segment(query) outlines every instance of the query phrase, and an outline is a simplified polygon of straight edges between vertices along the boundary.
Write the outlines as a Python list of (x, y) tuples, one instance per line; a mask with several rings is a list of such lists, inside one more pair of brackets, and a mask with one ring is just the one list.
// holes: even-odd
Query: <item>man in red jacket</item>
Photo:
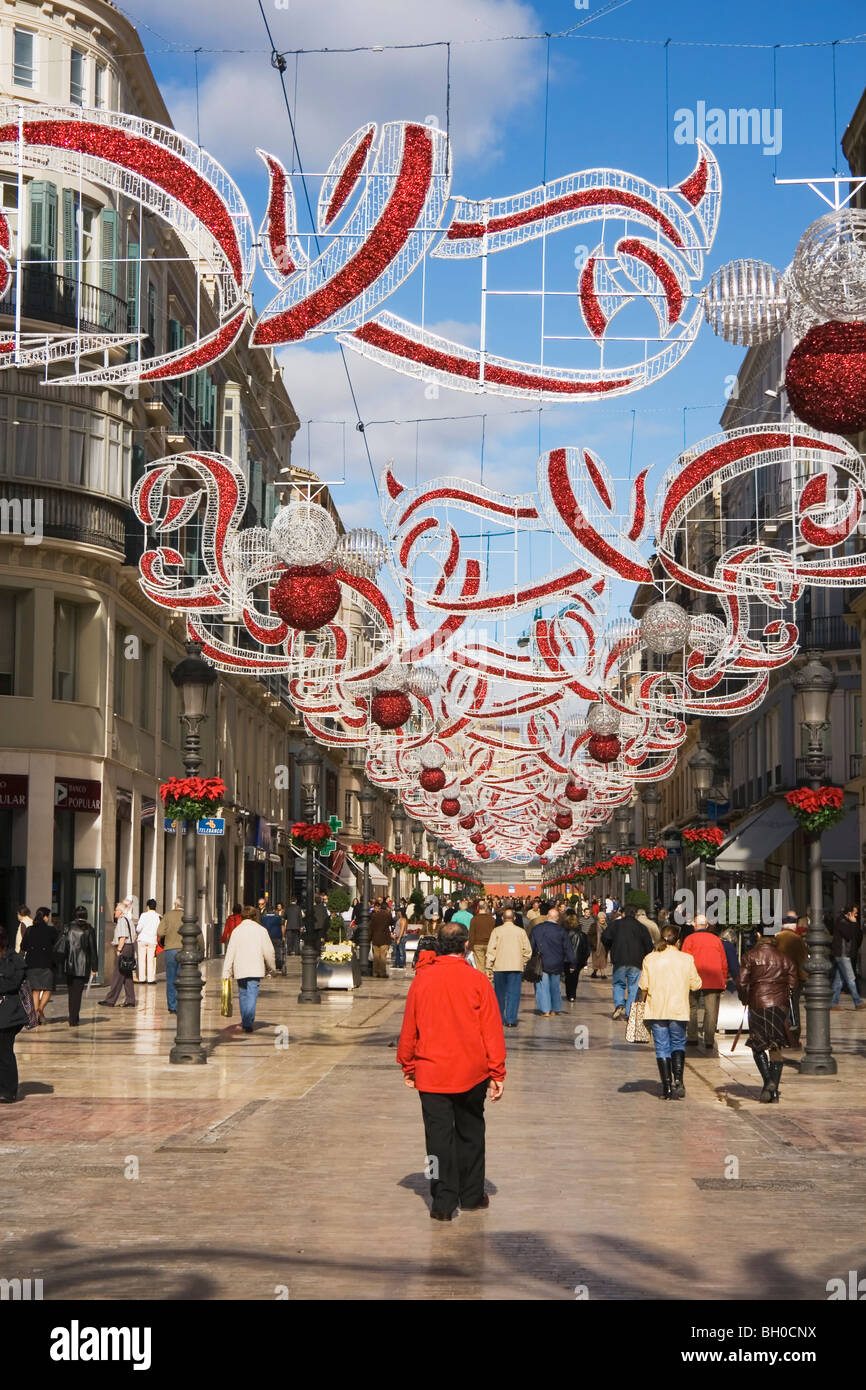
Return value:
[(403, 1067), (405, 1085), (419, 1090), (427, 1144), (427, 1174), (431, 1177), (432, 1219), (450, 1222), (458, 1206), (465, 1212), (490, 1206), (485, 1191), (485, 1133), (484, 1104), (488, 1089), (492, 1103), (503, 1095), (505, 1074), (505, 1045), (500, 1013), (491, 984), (484, 973), (471, 967), (464, 957), (469, 933), (463, 924), (444, 924), (439, 939), (439, 953), (430, 965), (417, 973), (408, 993), (396, 1060)]
[(694, 931), (683, 940), (682, 951), (692, 955), (702, 982), (702, 991), (693, 991), (690, 996), (690, 1015), (687, 1036), (687, 1044), (698, 1045), (698, 1004), (702, 999), (704, 1010), (703, 1024), (705, 1046), (712, 1051), (714, 1047), (721, 993), (726, 987), (728, 975), (728, 963), (724, 947), (719, 937), (709, 930), (706, 916), (698, 913), (694, 919)]

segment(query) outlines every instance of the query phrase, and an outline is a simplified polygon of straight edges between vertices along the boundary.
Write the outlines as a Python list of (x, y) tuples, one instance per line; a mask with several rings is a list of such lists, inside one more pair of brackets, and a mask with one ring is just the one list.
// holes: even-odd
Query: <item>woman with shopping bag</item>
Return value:
[(644, 1003), (644, 1022), (652, 1033), (658, 1069), (662, 1084), (660, 1098), (664, 1100), (684, 1098), (686, 1093), (683, 1080), (686, 1032), (690, 1011), (690, 991), (702, 988), (694, 959), (690, 954), (682, 954), (678, 948), (679, 931), (675, 926), (664, 926), (658, 944), (643, 960), (637, 1000)]

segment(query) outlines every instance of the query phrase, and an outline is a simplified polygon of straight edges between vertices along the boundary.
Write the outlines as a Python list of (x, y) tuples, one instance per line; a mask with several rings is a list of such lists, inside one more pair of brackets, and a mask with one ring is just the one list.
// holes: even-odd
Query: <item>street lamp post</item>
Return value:
[[(831, 1075), (837, 1073), (837, 1063), (832, 1053), (829, 1014), (831, 995), (830, 976), (833, 968), (829, 948), (830, 943), (823, 919), (823, 876), (821, 832), (809, 834), (810, 916), (806, 939), (808, 955), (806, 964), (807, 978), (804, 992), (807, 1023), (806, 1046), (800, 1069), (802, 1075)], [(796, 693), (801, 725), (806, 728), (808, 737), (806, 770), (810, 786), (815, 790), (825, 782), (826, 763), (821, 735), (828, 724), (830, 699), (837, 683), (833, 671), (820, 661), (818, 653), (810, 651), (803, 666), (792, 673), (791, 681)]]
[[(403, 838), (408, 819), (406, 812), (398, 801), (391, 812), (391, 820), (394, 833), (394, 843), (395, 853), (401, 853), (403, 845)], [(393, 891), (395, 910), (399, 910), (401, 879), (400, 867), (397, 863), (394, 867)]]
[[(199, 964), (198, 941), (197, 851), (198, 847), (197, 825), (195, 820), (184, 820), (184, 914), (181, 926), (182, 947), (178, 957), (179, 971), (177, 981), (177, 1023), (175, 1043), (170, 1053), (170, 1062), (177, 1064), (206, 1063), (207, 1059), (201, 1039), (201, 994), (204, 983)], [(200, 645), (191, 642), (187, 644), (187, 654), (171, 672), (172, 681), (179, 690), (181, 703), (180, 719), (183, 730), (183, 763), (187, 777), (196, 776), (201, 767), (200, 728), (207, 716), (208, 691), (216, 679), (215, 669), (202, 659)]]
[[(370, 891), (370, 868), (369, 861), (365, 861), (363, 869), (361, 908), (355, 935), (358, 945), (360, 974), (371, 976), (369, 915)], [(370, 783), (365, 781), (361, 790), (356, 792), (361, 814), (362, 838), (366, 844), (373, 839), (373, 817), (377, 801), (377, 795)]]
[[(716, 761), (705, 742), (699, 741), (693, 754), (688, 762), (688, 766), (693, 773), (697, 814), (699, 822), (703, 823), (708, 819), (707, 812), (708, 794), (712, 786), (716, 765)], [(700, 856), (699, 861), (700, 866), (698, 880), (700, 886), (698, 893), (698, 910), (703, 913), (706, 908), (706, 860)]]
[[(608, 851), (609, 841), (609, 831), (605, 826), (597, 827), (596, 836), (598, 848), (599, 859), (604, 860)], [(601, 891), (602, 901), (602, 905), (606, 895), (605, 888), (608, 878), (606, 874), (602, 876), (602, 887)]]
[[(629, 848), (629, 835), (632, 817), (631, 807), (627, 806), (622, 806), (617, 809), (615, 817), (617, 830), (618, 848), (621, 853), (626, 853)], [(628, 879), (628, 871), (624, 866), (620, 873), (621, 883), (620, 902), (624, 905)]]
[[(657, 836), (658, 821), (661, 799), (661, 794), (656, 787), (643, 787), (640, 794), (645, 818), (647, 843), (649, 848), (655, 847)], [(647, 864), (647, 886), (650, 898), (650, 913), (654, 910), (656, 895), (655, 872), (651, 864)]]
[[(319, 960), (319, 952), (314, 920), (315, 908), (315, 850), (312, 842), (308, 842), (306, 852), (305, 899), (305, 926), (301, 955), (301, 987), (297, 1002), (304, 1004), (321, 1004), (321, 995), (317, 985), (317, 972)], [(322, 758), (315, 740), (308, 736), (295, 761), (300, 770), (305, 806), (304, 811), (307, 824), (314, 823), (319, 792)]]

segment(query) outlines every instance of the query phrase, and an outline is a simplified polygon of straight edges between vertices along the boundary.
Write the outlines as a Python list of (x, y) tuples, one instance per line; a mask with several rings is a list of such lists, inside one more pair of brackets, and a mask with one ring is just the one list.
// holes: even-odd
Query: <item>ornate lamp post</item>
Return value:
[[(394, 848), (397, 853), (402, 852), (404, 832), (408, 821), (408, 817), (398, 800), (391, 812), (391, 821), (394, 832)], [(395, 865), (393, 884), (393, 893), (396, 910), (399, 906), (401, 877), (399, 865)]]
[[(658, 822), (661, 799), (661, 794), (656, 787), (643, 787), (640, 794), (645, 818), (647, 845), (651, 848), (656, 846)], [(647, 864), (647, 886), (650, 898), (650, 913), (655, 905), (656, 894), (655, 871), (651, 866)]]
[[(596, 838), (598, 849), (598, 859), (604, 860), (608, 851), (610, 835), (609, 829), (605, 826), (599, 826), (596, 831)], [(608, 882), (608, 876), (604, 875), (602, 879), (602, 886), (601, 895), (603, 900), (606, 895), (605, 886)]]
[[(368, 860), (364, 865), (362, 884), (362, 895), (361, 908), (355, 935), (358, 945), (360, 974), (371, 975), (369, 917), (370, 889), (370, 868)], [(377, 793), (369, 782), (365, 781), (360, 791), (356, 791), (360, 809), (363, 841), (370, 842), (373, 838), (373, 818), (377, 802)]]
[[(708, 796), (713, 780), (716, 762), (706, 743), (700, 740), (687, 765), (693, 773), (697, 814), (699, 822), (705, 822), (708, 818), (706, 811)], [(698, 910), (704, 912), (706, 903), (706, 860), (701, 856), (699, 862), (700, 866), (698, 874)]]
[[(318, 943), (314, 927), (315, 883), (315, 851), (312, 843), (308, 843), (306, 853), (305, 902), (305, 926), (301, 956), (301, 988), (298, 998), (298, 1003), (321, 1004), (321, 995), (317, 986), (317, 972), (319, 957)], [(305, 805), (304, 810), (305, 818), (309, 824), (314, 824), (320, 787), (322, 756), (316, 741), (308, 737), (295, 761), (300, 770)]]
[[(632, 816), (631, 806), (619, 806), (615, 814), (619, 852), (624, 853), (628, 851)], [(621, 873), (621, 885), (620, 902), (624, 903), (628, 882), (628, 872), (624, 867)]]
[[(831, 1075), (836, 1073), (837, 1065), (831, 1047), (829, 1012), (831, 996), (830, 977), (832, 970), (829, 948), (829, 937), (823, 921), (823, 876), (821, 836), (820, 832), (809, 835), (810, 917), (806, 940), (808, 955), (806, 967), (808, 976), (804, 991), (807, 1022), (806, 1050), (800, 1066), (801, 1075)], [(815, 790), (824, 783), (827, 775), (827, 762), (823, 750), (822, 735), (829, 722), (830, 699), (837, 682), (833, 671), (821, 662), (817, 652), (807, 653), (805, 664), (791, 674), (791, 682), (796, 692), (799, 721), (808, 734), (806, 770), (810, 786)]]
[[(170, 1061), (175, 1064), (206, 1063), (207, 1059), (201, 1040), (201, 993), (204, 981), (199, 968), (198, 941), (197, 851), (198, 839), (195, 820), (184, 821), (184, 914), (181, 926), (182, 947), (178, 957), (179, 969), (177, 981), (177, 1025), (175, 1043), (170, 1053)], [(200, 728), (206, 717), (209, 690), (216, 680), (216, 671), (200, 656), (201, 646), (191, 642), (187, 644), (187, 654), (171, 672), (173, 682), (179, 690), (181, 706), (180, 719), (183, 731), (183, 763), (187, 777), (196, 776), (201, 767)]]

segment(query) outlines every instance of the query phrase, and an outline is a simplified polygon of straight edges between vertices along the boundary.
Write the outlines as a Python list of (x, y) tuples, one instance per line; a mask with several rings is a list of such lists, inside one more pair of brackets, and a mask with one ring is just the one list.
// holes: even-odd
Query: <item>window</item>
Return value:
[(92, 491), (103, 493), (105, 486), (105, 444), (106, 426), (105, 417), (94, 413), (91, 417), (90, 429), (88, 478), (87, 485)]
[(128, 668), (131, 664), (126, 655), (127, 641), (129, 634), (128, 630), (118, 624), (115, 629), (114, 678), (114, 711), (116, 718), (129, 719), (129, 706), (130, 684), (128, 677)]
[(33, 89), (36, 85), (35, 76), (35, 35), (31, 32), (15, 28), (14, 33), (14, 50), (13, 81), (16, 86)]
[(42, 405), (44, 431), (42, 453), (42, 475), (46, 480), (57, 481), (61, 480), (61, 466), (63, 435), (62, 427), (63, 421), (63, 408), (58, 405)]
[(139, 662), (139, 723), (142, 729), (149, 731), (153, 729), (152, 654), (153, 650), (151, 646), (142, 644), (140, 649)]
[(38, 428), (38, 411), (36, 402), (18, 398), (16, 402), (16, 417), (13, 422), (15, 446), (15, 471), (19, 476), (36, 477), (37, 438)]
[(163, 740), (170, 743), (174, 742), (177, 733), (174, 704), (175, 696), (175, 688), (171, 678), (171, 666), (164, 661), (162, 671), (162, 706), (161, 731)]
[(86, 430), (86, 412), (71, 409), (70, 414), (68, 480), (71, 485), (78, 486), (85, 486)]
[(0, 695), (13, 695), (15, 691), (15, 661), (17, 630), (17, 596), (14, 590), (0, 588)]
[(147, 296), (147, 335), (151, 339), (152, 343), (156, 343), (157, 299), (156, 289), (153, 282), (149, 282)]
[(344, 800), (344, 825), (348, 828), (352, 823), (352, 810), (354, 797), (351, 790), (346, 790)]
[(81, 106), (85, 105), (85, 54), (74, 47), (71, 51), (70, 74), (70, 105)]
[(109, 495), (122, 496), (121, 438), (121, 425), (119, 421), (110, 420), (108, 427), (108, 472), (106, 488)]
[(79, 632), (79, 611), (76, 605), (66, 600), (55, 598), (54, 611), (54, 640), (53, 695), (54, 700), (73, 701), (77, 700), (77, 663)]
[(99, 109), (106, 109), (108, 104), (107, 99), (107, 70), (104, 64), (98, 63), (95, 65), (94, 82), (94, 106)]

